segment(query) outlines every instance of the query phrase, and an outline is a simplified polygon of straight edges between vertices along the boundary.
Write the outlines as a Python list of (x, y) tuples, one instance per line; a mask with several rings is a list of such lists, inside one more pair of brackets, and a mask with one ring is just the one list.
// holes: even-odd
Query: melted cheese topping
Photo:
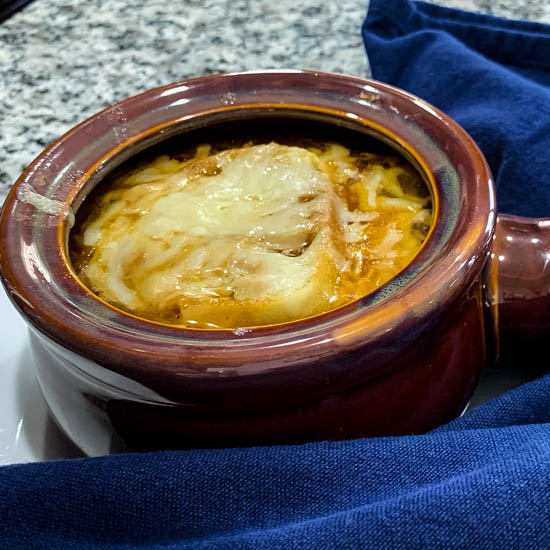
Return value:
[(93, 203), (90, 213), (72, 236), (71, 250), (74, 267), (85, 283), (102, 298), (134, 314), (157, 321), (197, 328), (233, 328), (279, 323), (315, 315), (361, 297), (390, 279), (412, 259), (426, 235), (418, 231), (419, 224), (430, 224), (429, 199), (406, 193), (398, 178), (413, 175), (401, 166), (385, 167), (370, 163), (361, 171), (347, 149), (334, 144), (324, 151), (272, 143), (227, 150), (211, 156), (209, 146), (199, 146), (193, 159), (183, 162), (163, 157), (119, 179)]

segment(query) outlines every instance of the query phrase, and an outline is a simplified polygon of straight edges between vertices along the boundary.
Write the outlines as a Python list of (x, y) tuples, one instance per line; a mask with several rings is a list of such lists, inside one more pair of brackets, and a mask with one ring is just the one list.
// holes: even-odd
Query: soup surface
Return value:
[(238, 328), (287, 322), (326, 312), (366, 295), (393, 277), (411, 261), (426, 237), (431, 221), (431, 197), (419, 174), (400, 157), (352, 150), (336, 143), (310, 140), (302, 146), (275, 143), (247, 143), (229, 148), (204, 143), (175, 158), (163, 155), (114, 175), (100, 185), (85, 202), (70, 237), (70, 256), (79, 278), (99, 297), (126, 311), (154, 321), (193, 328)]

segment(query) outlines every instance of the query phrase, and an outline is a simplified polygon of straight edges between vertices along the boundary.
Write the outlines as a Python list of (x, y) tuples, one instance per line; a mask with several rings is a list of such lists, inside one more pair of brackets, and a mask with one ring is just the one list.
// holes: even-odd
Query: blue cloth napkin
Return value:
[[(218, 549), (493, 548), (550, 548), (550, 377), (544, 377), (506, 394), (425, 436), (314, 443), (298, 446), (151, 453), (0, 467), (0, 549), (201, 548)], [(501, 210), (532, 216), (550, 213), (550, 27), (528, 23), (506, 21), (402, 0), (373, 0), (363, 29), (374, 77), (408, 89), (447, 111), (467, 128), (483, 148), (497, 177)]]
[(460, 123), (478, 143), (489, 163), (496, 181), (499, 212), (535, 217), (550, 217), (550, 27), (539, 23), (505, 20), (494, 17), (445, 8), (427, 3), (404, 0), (372, 0), (363, 29), (363, 34), (374, 78), (410, 91), (438, 107)]

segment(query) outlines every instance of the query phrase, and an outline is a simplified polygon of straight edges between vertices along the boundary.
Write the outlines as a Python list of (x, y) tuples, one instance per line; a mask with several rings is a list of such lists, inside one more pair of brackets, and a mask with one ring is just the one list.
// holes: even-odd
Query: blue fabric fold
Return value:
[(215, 450), (175, 451), (0, 467), (0, 547), (37, 549), (176, 548), (242, 549), (395, 548), (497, 548), (514, 547), (545, 548), (549, 547), (550, 483), (550, 379), (542, 378), (512, 391), (425, 436), (368, 439), (289, 446)]
[[(241, 449), (174, 451), (0, 467), (0, 548), (18, 549), (195, 548), (223, 549), (488, 548), (550, 548), (550, 375), (505, 394), (427, 435)], [(500, 207), (507, 212), (533, 216), (550, 214), (550, 51), (550, 26), (510, 21), (401, 0), (372, 0), (363, 31), (374, 77), (406, 89), (430, 101), (458, 120), (476, 139), (488, 157), (497, 179)]]
[(363, 28), (363, 35), (374, 78), (410, 91), (438, 107), (460, 123), (475, 139), (489, 162), (496, 181), (498, 208), (500, 212), (535, 217), (550, 216), (550, 64), (550, 32), (548, 26), (531, 22), (513, 21), (407, 0), (372, 0)]

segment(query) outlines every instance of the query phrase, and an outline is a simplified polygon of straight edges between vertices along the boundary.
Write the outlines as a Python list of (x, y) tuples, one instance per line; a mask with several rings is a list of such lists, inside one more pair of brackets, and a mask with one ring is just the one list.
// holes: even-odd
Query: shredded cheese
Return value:
[(95, 198), (89, 213), (71, 234), (71, 254), (75, 270), (87, 285), (104, 299), (132, 313), (161, 322), (199, 328), (234, 328), (287, 322), (327, 311), (363, 296), (395, 275), (417, 252), (426, 234), (418, 230), (431, 222), (429, 198), (414, 195), (400, 183), (400, 176), (412, 177), (411, 172), (398, 165), (389, 168), (371, 163), (363, 170), (347, 148), (337, 145), (308, 149), (271, 143), (241, 147), (212, 154), (210, 145), (199, 145), (194, 158), (181, 162), (162, 155), (148, 165), (118, 178)]

